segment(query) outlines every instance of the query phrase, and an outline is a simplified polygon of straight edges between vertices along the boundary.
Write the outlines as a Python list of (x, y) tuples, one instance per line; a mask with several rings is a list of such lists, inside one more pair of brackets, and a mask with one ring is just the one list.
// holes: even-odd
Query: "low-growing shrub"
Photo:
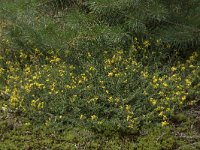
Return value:
[[(145, 40), (141, 46), (135, 38), (135, 43), (129, 51), (118, 50), (114, 51), (110, 51), (106, 50), (98, 56), (91, 52), (87, 52), (84, 56), (80, 56), (79, 64), (70, 63), (66, 60), (59, 57), (57, 53), (49, 51), (48, 55), (42, 53), (39, 49), (35, 49), (33, 53), (29, 53), (25, 50), (19, 50), (14, 53), (10, 48), (4, 51), (5, 57), (13, 54), (13, 62), (8, 59), (1, 58), (1, 70), (0, 75), (6, 85), (1, 89), (10, 96), (9, 101), (10, 103), (8, 107), (26, 112), (36, 121), (40, 115), (41, 120), (47, 123), (53, 121), (64, 124), (83, 125), (89, 126), (92, 129), (109, 134), (114, 132), (131, 133), (136, 134), (142, 124), (159, 123), (163, 126), (170, 124), (170, 119), (176, 112), (176, 111), (195, 104), (199, 100), (200, 78), (200, 72), (198, 59), (199, 57), (196, 51), (185, 61), (178, 60), (173, 63), (166, 59), (161, 50), (152, 50), (148, 49), (150, 42)], [(68, 58), (77, 54), (72, 53), (68, 53)], [(76, 57), (79, 58), (78, 54)]]

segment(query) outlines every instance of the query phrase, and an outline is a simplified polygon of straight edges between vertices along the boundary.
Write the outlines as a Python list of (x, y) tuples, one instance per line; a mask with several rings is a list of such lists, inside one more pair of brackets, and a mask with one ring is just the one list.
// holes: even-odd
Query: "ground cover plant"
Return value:
[[(199, 113), (200, 87), (200, 63), (198, 27), (198, 21), (189, 23), (193, 17), (188, 19), (186, 14), (187, 28), (195, 32), (191, 39), (185, 34), (181, 35), (183, 39), (165, 34), (166, 38), (154, 36), (153, 32), (157, 31), (161, 35), (162, 22), (168, 21), (184, 10), (190, 12), (186, 7), (185, 3), (177, 4), (173, 2), (166, 4), (161, 1), (137, 1), (139, 11), (138, 16), (146, 12), (140, 10), (149, 3), (148, 11), (152, 12), (137, 23), (125, 16), (135, 12), (127, 5), (133, 2), (136, 6), (136, 1), (106, 1), (101, 0), (87, 1), (28, 1), (21, 0), (17, 2), (2, 1), (0, 17), (1, 21), (0, 28), (1, 43), (0, 48), (0, 103), (1, 107), (0, 132), (1, 149), (37, 149), (41, 147), (45, 149), (151, 149), (199, 149), (200, 145)], [(184, 22), (179, 18), (176, 25), (169, 23), (164, 33), (171, 28), (175, 28)], [(194, 1), (191, 5), (195, 11), (190, 15), (199, 11), (198, 2)], [(180, 8), (180, 12), (168, 12), (169, 6)], [(127, 28), (127, 22), (136, 28)], [(156, 12), (150, 10), (155, 7), (160, 9)], [(173, 32), (175, 30), (170, 30), (169, 34)], [(179, 29), (183, 32), (183, 28)]]

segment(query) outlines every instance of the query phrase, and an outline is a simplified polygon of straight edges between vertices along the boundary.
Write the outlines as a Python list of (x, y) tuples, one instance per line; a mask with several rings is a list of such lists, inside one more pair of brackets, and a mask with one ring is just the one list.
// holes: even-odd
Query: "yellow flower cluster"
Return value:
[[(177, 106), (181, 106), (188, 103), (189, 105), (194, 104), (195, 100), (196, 99), (192, 99), (189, 97), (193, 97), (189, 94), (193, 94), (193, 95), (200, 90), (199, 84), (200, 76), (199, 77), (200, 70), (200, 66), (194, 63), (198, 61), (196, 60), (198, 56), (196, 52), (192, 54), (192, 55), (186, 62), (185, 64), (178, 62), (176, 66), (171, 67), (168, 72), (168, 74), (160, 74), (157, 72), (153, 73), (150, 84), (152, 89), (148, 91), (152, 93), (154, 93), (152, 98), (152, 96), (149, 97), (149, 101), (152, 106), (155, 106), (155, 110), (159, 115), (162, 119), (162, 126), (164, 126), (168, 124), (168, 119), (167, 115), (174, 112), (174, 110), (170, 108), (172, 104), (176, 104)], [(145, 92), (145, 96), (149, 94), (150, 96), (150, 93)]]
[[(64, 61), (58, 56), (53, 54), (48, 57), (43, 55), (38, 48), (34, 50), (33, 54), (27, 54), (25, 50), (19, 50), (19, 61), (12, 61), (1, 59), (4, 65), (0, 66), (0, 77), (6, 75), (5, 81), (6, 83), (2, 90), (10, 94), (10, 104), (14, 107), (19, 107), (25, 109), (30, 106), (34, 110), (42, 109), (48, 106), (50, 110), (55, 109), (64, 115), (59, 119), (63, 119), (67, 113), (63, 110), (72, 110), (79, 113), (78, 118), (83, 121), (97, 122), (102, 125), (106, 122), (105, 119), (110, 120), (119, 115), (121, 122), (117, 124), (120, 126), (126, 124), (128, 128), (134, 128), (138, 119), (143, 112), (136, 109), (138, 106), (143, 107), (143, 103), (152, 109), (154, 114), (161, 119), (161, 125), (164, 126), (170, 124), (169, 115), (174, 112), (174, 106), (180, 107), (186, 104), (191, 105), (197, 101), (196, 96), (200, 88), (199, 79), (200, 67), (197, 63), (198, 54), (196, 52), (192, 54), (186, 62), (178, 62), (166, 68), (165, 71), (157, 69), (152, 70), (147, 64), (149, 58), (147, 49), (150, 45), (150, 41), (144, 41), (142, 46), (136, 45), (132, 46), (131, 50), (127, 52), (120, 50), (110, 53), (106, 52), (102, 54), (102, 64), (97, 61), (90, 61), (82, 63), (82, 67), (74, 64), (70, 64)], [(87, 58), (92, 60), (92, 54), (87, 52)], [(42, 63), (38, 61), (43, 60)]]

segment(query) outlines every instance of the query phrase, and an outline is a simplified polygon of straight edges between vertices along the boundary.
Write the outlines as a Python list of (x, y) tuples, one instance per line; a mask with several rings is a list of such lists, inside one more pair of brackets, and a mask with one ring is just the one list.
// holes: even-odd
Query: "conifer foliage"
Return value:
[[(200, 0), (167, 0), (169, 1), (161, 0), (46, 0), (58, 9), (72, 8), (76, 7), (82, 12), (87, 14), (89, 13), (95, 17), (97, 24), (102, 24), (109, 25), (113, 29), (117, 27), (121, 28), (125, 33), (132, 37), (138, 36), (144, 38), (151, 38), (156, 40), (160, 40), (164, 43), (167, 43), (171, 45), (175, 48), (181, 49), (185, 50), (192, 49), (199, 47), (200, 39)], [(130, 43), (130, 38), (126, 38), (125, 44)]]
[(134, 36), (136, 35), (140, 35), (153, 38), (160, 39), (165, 42), (172, 44), (176, 47), (180, 48), (195, 47), (199, 46), (200, 40), (200, 0), (185, 0), (181, 1), (177, 0), (171, 0), (167, 1), (161, 0), (88, 0), (87, 4), (91, 11), (96, 17), (97, 19), (106, 23), (112, 26), (121, 26), (128, 32)]

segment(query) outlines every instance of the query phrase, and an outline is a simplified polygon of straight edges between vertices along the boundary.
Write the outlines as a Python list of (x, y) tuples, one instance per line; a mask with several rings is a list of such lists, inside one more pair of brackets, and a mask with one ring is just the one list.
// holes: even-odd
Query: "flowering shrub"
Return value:
[[(198, 53), (194, 52), (185, 62), (177, 59), (176, 63), (170, 64), (170, 60), (167, 61), (161, 50), (149, 50), (150, 41), (145, 41), (140, 45), (135, 38), (135, 43), (129, 51), (118, 50), (116, 51), (109, 51), (105, 50), (98, 59), (94, 52), (86, 52), (84, 56), (79, 60), (79, 65), (70, 63), (58, 54), (51, 52), (47, 55), (42, 53), (38, 48), (30, 53), (24, 50), (14, 52), (8, 48), (4, 52), (6, 57), (1, 57), (0, 78), (3, 79), (4, 85), (1, 90), (10, 95), (9, 100), (9, 107), (20, 109), (24, 112), (43, 112), (43, 117), (47, 124), (51, 118), (46, 115), (51, 114), (55, 116), (56, 120), (61, 122), (82, 123), (100, 131), (106, 130), (117, 131), (131, 131), (135, 132), (141, 123), (157, 122), (164, 126), (170, 124), (170, 117), (174, 115), (176, 111), (185, 107), (193, 105), (199, 100), (200, 78), (200, 68), (198, 60)], [(7, 56), (13, 56), (13, 61), (9, 60)], [(72, 53), (67, 55), (76, 55)], [(163, 61), (166, 61), (164, 65)]]

